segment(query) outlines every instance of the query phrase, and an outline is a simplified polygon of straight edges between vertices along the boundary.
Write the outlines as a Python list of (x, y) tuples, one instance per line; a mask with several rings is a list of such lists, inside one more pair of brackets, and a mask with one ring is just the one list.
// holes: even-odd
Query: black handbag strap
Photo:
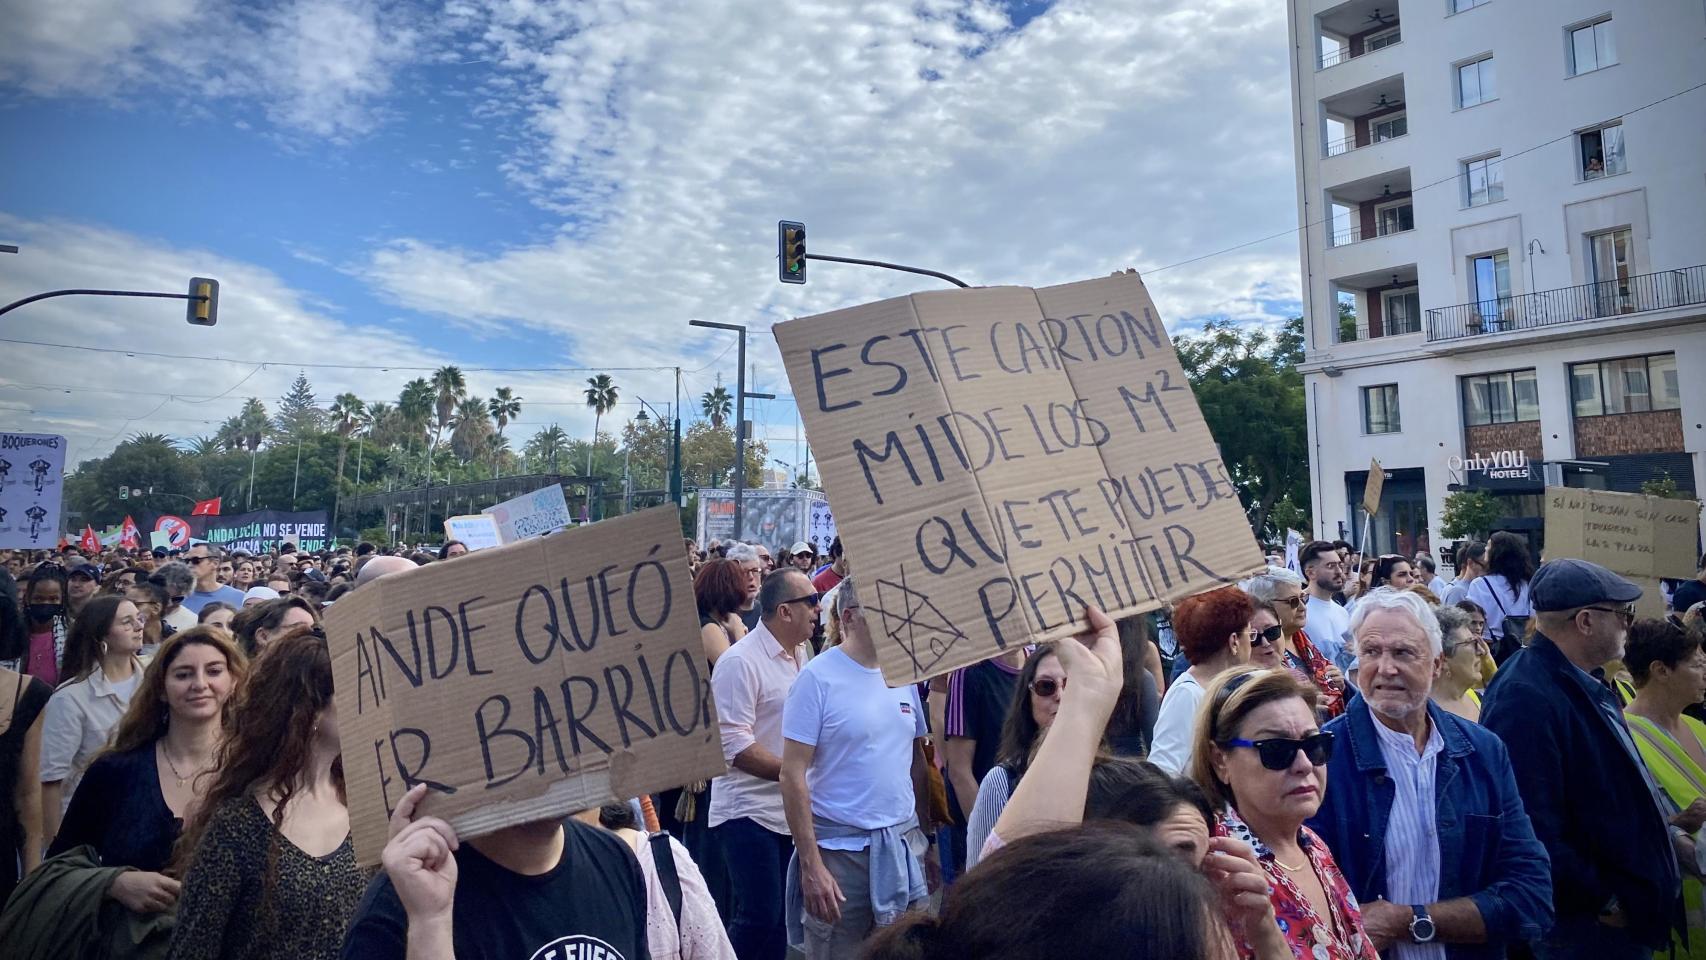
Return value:
[(671, 834), (661, 831), (650, 835), (647, 841), (651, 844), (655, 867), (667, 901), (678, 926), (681, 919), (683, 893), (671, 842)]

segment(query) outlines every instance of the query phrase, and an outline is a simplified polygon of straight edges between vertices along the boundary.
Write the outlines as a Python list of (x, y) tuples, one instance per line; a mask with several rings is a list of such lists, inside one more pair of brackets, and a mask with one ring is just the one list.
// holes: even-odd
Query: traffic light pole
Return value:
[(27, 304), (54, 297), (74, 295), (86, 295), (172, 299), (205, 301), (210, 298), (203, 296), (193, 296), (189, 294), (137, 291), (127, 291), (96, 289), (65, 289), (38, 294), (15, 301), (0, 308), (0, 314), (4, 314)]
[(745, 443), (746, 425), (744, 413), (746, 399), (774, 399), (774, 394), (758, 393), (747, 393), (746, 388), (746, 356), (747, 328), (743, 325), (697, 320), (690, 320), (689, 325), (733, 331), (738, 335), (735, 441), (733, 538), (740, 541), (743, 531), (743, 491), (745, 484)]
[(952, 283), (962, 288), (968, 288), (970, 284), (942, 272), (887, 262), (864, 259), (805, 253), (803, 259), (871, 266), (933, 277)]

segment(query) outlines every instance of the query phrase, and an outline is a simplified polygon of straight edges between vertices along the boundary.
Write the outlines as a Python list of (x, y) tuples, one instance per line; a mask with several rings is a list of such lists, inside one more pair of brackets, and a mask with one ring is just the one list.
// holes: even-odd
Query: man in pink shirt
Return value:
[(736, 901), (729, 935), (739, 960), (783, 960), (788, 950), (783, 905), (785, 871), (793, 852), (779, 781), (783, 748), (783, 707), (800, 669), (799, 646), (812, 636), (820, 597), (802, 571), (787, 566), (766, 576), (758, 592), (761, 622), (717, 659), (711, 683), (718, 714), (722, 749), (731, 772), (712, 783), (709, 823), (721, 841)]

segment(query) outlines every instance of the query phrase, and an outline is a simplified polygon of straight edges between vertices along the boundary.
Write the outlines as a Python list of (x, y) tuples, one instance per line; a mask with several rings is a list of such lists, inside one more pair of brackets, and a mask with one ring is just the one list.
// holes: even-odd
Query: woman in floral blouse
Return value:
[[(1363, 929), (1358, 905), (1326, 844), (1302, 824), (1319, 809), (1326, 785), (1326, 765), (1333, 748), (1332, 737), (1319, 729), (1314, 708), (1315, 690), (1285, 671), (1244, 667), (1226, 671), (1209, 684), (1192, 754), (1192, 776), (1220, 811), (1213, 833), (1250, 843), (1270, 882), (1275, 919), (1294, 957), (1312, 960), (1379, 960)], [(1238, 938), (1239, 957), (1255, 956), (1247, 937)]]

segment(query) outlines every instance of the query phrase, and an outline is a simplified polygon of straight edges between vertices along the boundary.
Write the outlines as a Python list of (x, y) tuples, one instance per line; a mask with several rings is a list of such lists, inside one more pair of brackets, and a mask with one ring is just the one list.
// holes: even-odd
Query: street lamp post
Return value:
[(679, 507), (682, 493), (682, 478), (680, 457), (681, 425), (679, 414), (679, 402), (673, 411), (674, 417), (668, 417), (641, 398), (637, 398), (643, 407), (636, 419), (642, 422), (649, 420), (648, 409), (661, 420), (672, 420), (672, 437), (668, 486), (670, 499)]
[(738, 334), (734, 486), (733, 536), (737, 541), (741, 538), (743, 530), (743, 489), (745, 485), (745, 445), (747, 426), (744, 415), (745, 399), (774, 399), (774, 395), (766, 393), (748, 393), (745, 388), (746, 378), (746, 354), (747, 326), (700, 320), (690, 320), (689, 325), (733, 331)]

